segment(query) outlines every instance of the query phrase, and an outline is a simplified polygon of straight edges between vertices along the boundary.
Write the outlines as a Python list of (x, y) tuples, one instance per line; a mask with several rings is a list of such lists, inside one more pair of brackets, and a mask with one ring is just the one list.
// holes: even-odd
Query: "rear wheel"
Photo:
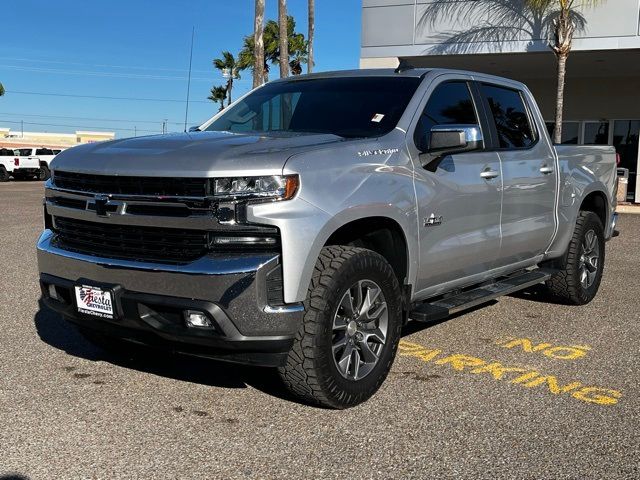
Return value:
[(347, 408), (365, 401), (377, 391), (389, 372), (397, 350), (402, 323), (399, 285), (393, 270), (384, 258), (375, 252), (361, 248), (341, 246), (324, 247), (316, 264), (305, 307), (306, 312), (285, 365), (278, 370), (289, 390), (306, 401), (333, 408)]
[(48, 180), (51, 176), (49, 167), (45, 165), (42, 165), (38, 174), (38, 179), (42, 181), (44, 181)]
[(574, 304), (581, 305), (589, 303), (597, 294), (601, 281), (604, 267), (605, 255), (604, 229), (598, 216), (594, 212), (580, 211), (578, 217), (574, 233), (564, 257), (563, 265), (560, 271), (552, 276), (547, 283), (547, 287), (553, 294)]
[(0, 182), (8, 182), (10, 178), (10, 174), (9, 173), (3, 165), (0, 165)]

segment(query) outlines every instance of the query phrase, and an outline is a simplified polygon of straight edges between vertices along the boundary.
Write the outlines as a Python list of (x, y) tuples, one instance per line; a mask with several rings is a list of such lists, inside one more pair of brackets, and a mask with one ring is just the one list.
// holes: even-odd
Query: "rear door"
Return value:
[(502, 237), (499, 261), (499, 266), (509, 265), (530, 259), (545, 252), (549, 245), (555, 230), (555, 212), (557, 171), (553, 153), (543, 134), (537, 130), (533, 115), (533, 110), (525, 93), (514, 88), (487, 83), (480, 83), (479, 87), (484, 100), (496, 141), (496, 150), (501, 160), (503, 185), (501, 225)]
[(434, 125), (480, 125), (484, 136), (487, 125), (484, 114), (476, 99), (472, 82), (457, 75), (443, 75), (433, 82), (439, 82), (428, 92), (416, 123), (410, 150), (417, 152), (414, 157), (415, 173), (415, 184), (418, 207), (420, 256), (416, 289), (419, 295), (427, 295), (465, 282), (465, 278), (483, 273), (495, 267), (500, 245), (500, 232), (501, 184), (499, 159), (497, 153), (480, 148), (474, 151), (445, 155), (432, 161), (428, 154), (420, 153), (418, 139), (429, 132)]

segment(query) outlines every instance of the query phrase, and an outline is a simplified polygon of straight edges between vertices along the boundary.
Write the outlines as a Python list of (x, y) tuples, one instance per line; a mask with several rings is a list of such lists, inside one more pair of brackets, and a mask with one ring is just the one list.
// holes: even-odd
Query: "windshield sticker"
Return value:
[(371, 121), (377, 123), (378, 123), (382, 121), (385, 115), (377, 113), (377, 114), (374, 115)]
[(399, 148), (391, 148), (389, 149), (367, 150), (357, 152), (357, 153), (359, 157), (363, 157), (375, 155), (388, 155), (393, 154), (399, 152)]

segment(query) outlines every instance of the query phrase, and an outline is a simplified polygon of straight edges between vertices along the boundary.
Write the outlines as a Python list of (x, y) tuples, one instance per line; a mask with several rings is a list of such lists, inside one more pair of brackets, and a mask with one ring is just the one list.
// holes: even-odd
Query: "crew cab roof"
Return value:
[(334, 78), (380, 77), (396, 77), (423, 78), (427, 73), (448, 74), (456, 74), (478, 78), (518, 88), (526, 88), (526, 86), (520, 82), (508, 78), (477, 72), (464, 70), (444, 68), (416, 68), (408, 67), (399, 72), (392, 68), (376, 69), (361, 69), (330, 71), (291, 76), (283, 79), (275, 79), (269, 83), (282, 82), (302, 81), (311, 79)]
[(411, 77), (420, 78), (433, 69), (419, 68), (412, 68), (396, 73), (395, 69), (387, 68), (389, 69), (361, 69), (345, 70), (322, 72), (288, 77), (284, 79), (273, 80), (274, 82), (281, 81), (294, 81), (321, 78), (336, 78), (343, 77), (347, 78), (358, 77)]

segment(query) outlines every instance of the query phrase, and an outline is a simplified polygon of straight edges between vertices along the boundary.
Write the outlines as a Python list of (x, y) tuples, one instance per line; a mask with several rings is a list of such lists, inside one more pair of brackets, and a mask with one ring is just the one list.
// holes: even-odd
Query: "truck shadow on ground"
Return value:
[[(50, 309), (40, 300), (39, 309), (34, 318), (34, 322), (38, 335), (43, 342), (72, 356), (96, 362), (101, 361), (118, 366), (184, 382), (189, 382), (213, 387), (228, 388), (243, 388), (252, 387), (266, 394), (295, 403), (301, 402), (289, 393), (278, 376), (276, 369), (246, 366), (204, 358), (164, 352), (141, 347), (140, 354), (133, 357), (105, 351), (84, 338), (74, 326), (65, 320), (56, 312)], [(428, 323), (409, 322), (402, 330), (403, 337), (441, 324), (496, 302), (494, 301), (454, 315), (447, 319)], [(69, 371), (75, 370), (74, 366), (62, 367)]]
[(129, 356), (106, 351), (94, 345), (84, 338), (75, 327), (40, 301), (39, 309), (34, 318), (36, 330), (41, 340), (53, 347), (64, 351), (70, 355), (87, 360), (108, 362), (114, 365), (181, 381), (223, 388), (245, 388), (250, 386), (275, 397), (295, 401), (282, 384), (275, 369), (245, 366), (209, 359), (169, 353), (141, 347), (139, 355)]
[(511, 297), (530, 301), (540, 303), (559, 305), (569, 305), (569, 302), (561, 298), (552, 295), (543, 283), (538, 285), (535, 285), (524, 290), (516, 292), (510, 295)]

